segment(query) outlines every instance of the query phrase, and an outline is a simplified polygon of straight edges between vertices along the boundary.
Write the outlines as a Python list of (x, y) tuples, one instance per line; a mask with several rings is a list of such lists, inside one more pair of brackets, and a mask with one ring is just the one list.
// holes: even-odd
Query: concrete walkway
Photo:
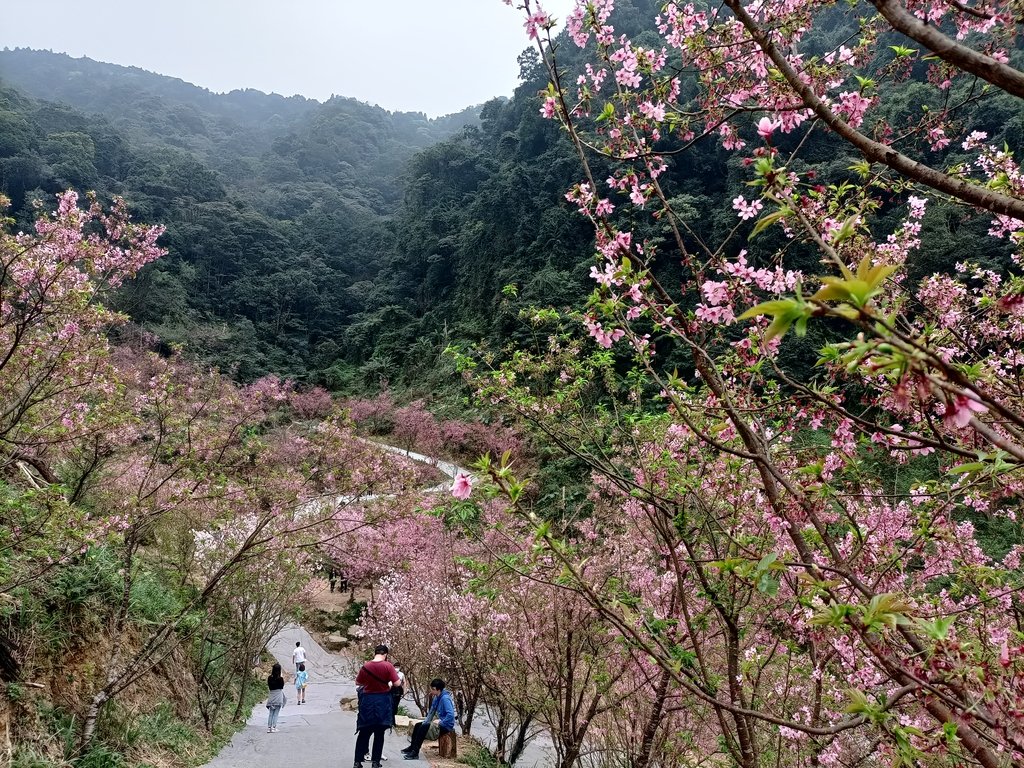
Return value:
[[(263, 702), (257, 704), (246, 724), (205, 768), (349, 768), (354, 762), (356, 713), (339, 708), (339, 699), (355, 695), (352, 667), (346, 660), (321, 648), (302, 626), (288, 625), (268, 643), (268, 649), (286, 672), (293, 672), (291, 654), (297, 640), (306, 650), (310, 681), (307, 687), (307, 703), (300, 706), (295, 703), (295, 689), (291, 678), (285, 683), (288, 704), (281, 711), (277, 733), (267, 733), (267, 710)], [(393, 730), (387, 733), (384, 747), (385, 768), (428, 768), (427, 760), (404, 761), (399, 751), (409, 744), (407, 734)], [(546, 733), (528, 745), (516, 768), (534, 768), (553, 764), (553, 751)], [(474, 723), (474, 734), (485, 743), (493, 745), (494, 731), (485, 711), (481, 708)], [(415, 710), (410, 701), (406, 708)], [(268, 667), (262, 676), (270, 675)]]
[[(343, 658), (322, 649), (302, 626), (288, 625), (267, 644), (268, 651), (279, 661), (286, 672), (294, 672), (290, 654), (298, 640), (306, 650), (310, 681), (307, 687), (307, 703), (300, 706), (295, 703), (295, 689), (291, 678), (287, 678), (285, 689), (289, 702), (281, 711), (277, 733), (267, 733), (267, 711), (263, 703), (257, 705), (245, 726), (205, 768), (347, 768), (354, 763), (356, 713), (339, 708), (339, 699), (355, 695), (354, 673)], [(407, 734), (392, 730), (386, 736), (384, 754), (389, 767), (427, 768), (426, 760), (404, 761), (400, 750), (409, 744)], [(532, 768), (551, 764), (553, 752), (545, 733), (528, 746), (516, 768)], [(455, 464), (392, 446), (377, 444), (384, 449), (435, 466), (451, 480), (459, 472), (469, 472)], [(482, 707), (474, 723), (474, 734), (486, 744), (494, 745), (494, 729)], [(447, 492), (450, 488), (450, 482), (442, 482), (427, 492)], [(410, 702), (406, 709), (416, 709)], [(269, 667), (262, 676), (269, 675)]]
[[(294, 671), (290, 654), (298, 640), (307, 651), (307, 670), (311, 677), (307, 689), (307, 704), (296, 705), (294, 683), (289, 679), (285, 687), (288, 703), (281, 711), (277, 733), (267, 733), (267, 710), (263, 703), (258, 704), (243, 729), (236, 733), (229, 744), (208, 764), (208, 768), (348, 768), (354, 761), (356, 713), (339, 708), (340, 697), (356, 695), (352, 672), (344, 660), (320, 647), (301, 626), (288, 625), (273, 639), (267, 648), (287, 671)], [(427, 768), (427, 761), (403, 761), (400, 750), (409, 744), (405, 734), (391, 731), (386, 735), (384, 755), (389, 759), (385, 765)]]

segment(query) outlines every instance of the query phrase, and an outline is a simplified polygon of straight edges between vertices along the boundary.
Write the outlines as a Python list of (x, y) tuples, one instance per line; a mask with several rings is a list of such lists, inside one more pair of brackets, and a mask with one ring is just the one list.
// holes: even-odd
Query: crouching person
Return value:
[(439, 678), (435, 678), (429, 683), (433, 700), (429, 711), (425, 720), (414, 727), (410, 746), (402, 751), (406, 760), (412, 760), (419, 759), (419, 751), (428, 732), (432, 721), (436, 716), (439, 726), (439, 738), (453, 731), (455, 726), (455, 709), (450, 693), (446, 688), (445, 682)]

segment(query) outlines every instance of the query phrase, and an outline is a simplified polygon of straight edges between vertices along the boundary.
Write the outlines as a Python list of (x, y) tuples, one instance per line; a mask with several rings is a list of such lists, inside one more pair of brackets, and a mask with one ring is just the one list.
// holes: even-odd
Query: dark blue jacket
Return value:
[(357, 731), (366, 728), (370, 729), (379, 727), (390, 728), (394, 726), (392, 698), (390, 692), (376, 693), (359, 692), (358, 696)]

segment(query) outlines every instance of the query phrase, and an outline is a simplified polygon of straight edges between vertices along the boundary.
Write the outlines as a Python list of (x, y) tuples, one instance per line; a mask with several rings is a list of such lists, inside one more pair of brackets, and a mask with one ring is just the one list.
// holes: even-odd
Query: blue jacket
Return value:
[(427, 721), (432, 720), (436, 716), (441, 727), (447, 730), (454, 730), (455, 726), (455, 710), (450, 693), (447, 689), (443, 689), (440, 694), (434, 700), (427, 716)]
[(372, 729), (378, 727), (389, 728), (394, 726), (392, 700), (390, 692), (378, 693), (370, 693), (360, 692), (358, 696), (357, 731), (366, 728)]

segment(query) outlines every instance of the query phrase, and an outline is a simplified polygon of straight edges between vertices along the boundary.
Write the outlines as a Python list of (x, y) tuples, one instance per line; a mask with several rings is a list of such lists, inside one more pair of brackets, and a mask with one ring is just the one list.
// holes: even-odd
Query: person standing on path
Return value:
[(284, 691), (284, 680), (280, 663), (275, 663), (267, 680), (269, 694), (267, 703), (268, 713), (268, 733), (277, 732), (277, 724), (280, 711), (286, 703)]
[(398, 663), (395, 663), (394, 665), (398, 678), (398, 683), (392, 687), (391, 692), (393, 709), (392, 713), (393, 717), (397, 716), (399, 707), (404, 694), (404, 687), (405, 675)]
[(306, 660), (306, 652), (299, 641), (296, 641), (292, 656), (292, 660), (297, 674), (300, 664), (304, 664)]
[(405, 760), (414, 760), (419, 759), (419, 751), (435, 716), (438, 718), (439, 728), (439, 738), (454, 730), (455, 724), (455, 709), (450, 693), (446, 688), (445, 682), (439, 678), (434, 678), (430, 684), (431, 693), (434, 698), (426, 719), (414, 727), (412, 735), (412, 742), (410, 746), (402, 750)]
[(354, 768), (363, 768), (363, 762), (372, 734), (373, 742), (371, 757), (372, 768), (381, 768), (381, 760), (385, 731), (392, 727), (394, 723), (391, 692), (393, 686), (399, 684), (399, 677), (394, 667), (387, 659), (389, 648), (382, 644), (376, 647), (374, 658), (361, 667), (355, 679), (358, 694), (357, 735), (355, 749)]

